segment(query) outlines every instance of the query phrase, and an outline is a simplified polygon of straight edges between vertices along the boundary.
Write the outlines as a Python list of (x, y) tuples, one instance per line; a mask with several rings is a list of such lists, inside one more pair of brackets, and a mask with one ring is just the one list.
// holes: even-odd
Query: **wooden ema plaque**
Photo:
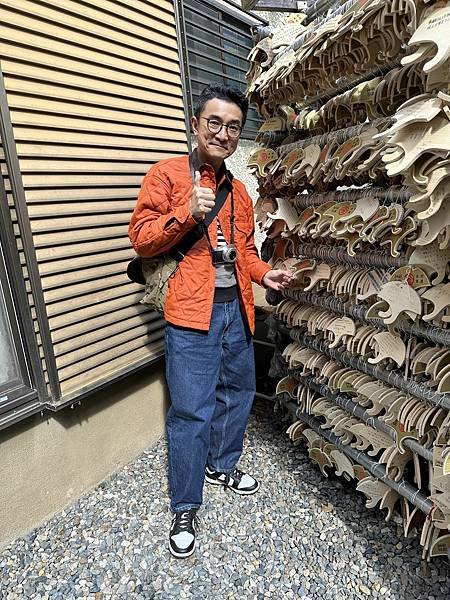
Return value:
[[(306, 443), (310, 457), (326, 477), (333, 471), (347, 480), (357, 479), (357, 490), (365, 495), (367, 507), (381, 510), (388, 521), (396, 511), (401, 515), (405, 535), (418, 530), (426, 559), (448, 554), (450, 515), (450, 337), (448, 330), (450, 311), (450, 3), (442, 0), (426, 3), (373, 0), (356, 4), (342, 15), (335, 14), (301, 33), (301, 41), (264, 66), (268, 54), (262, 51), (260, 63), (252, 62), (251, 96), (267, 119), (266, 131), (290, 131), (289, 137), (279, 145), (275, 141), (253, 159), (251, 168), (257, 176), (261, 195), (273, 201), (285, 198), (266, 214), (266, 235), (273, 236), (274, 248), (271, 264), (294, 272), (294, 280), (275, 310), (275, 318), (296, 341), (279, 340), (288, 375), (279, 382), (279, 395), (297, 402), (302, 412), (317, 418), (317, 431), (300, 421), (288, 428), (293, 444)], [(357, 451), (362, 464), (365, 455), (384, 467), (382, 481), (346, 453), (347, 447)], [(281, 106), (291, 106), (291, 119), (279, 121)], [(416, 492), (404, 497), (402, 483), (405, 478)], [(327, 430), (339, 439), (339, 446), (324, 439)], [(424, 497), (433, 505), (430, 514), (424, 512)], [(403, 65), (385, 69), (401, 55)], [(278, 44), (285, 49), (286, 37), (280, 34)]]

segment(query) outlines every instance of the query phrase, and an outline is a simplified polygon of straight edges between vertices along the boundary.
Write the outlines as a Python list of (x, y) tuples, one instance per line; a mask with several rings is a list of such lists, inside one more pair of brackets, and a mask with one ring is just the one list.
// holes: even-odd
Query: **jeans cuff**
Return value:
[(175, 508), (177, 509), (171, 508), (171, 509), (173, 513), (177, 513), (189, 510), (193, 508), (200, 508), (200, 505), (198, 504), (185, 504), (187, 505), (183, 505), (180, 507)]
[(221, 473), (228, 474), (232, 473), (235, 467), (233, 467), (229, 469), (224, 469), (213, 467), (209, 465), (208, 464), (208, 468), (212, 471), (215, 471)]

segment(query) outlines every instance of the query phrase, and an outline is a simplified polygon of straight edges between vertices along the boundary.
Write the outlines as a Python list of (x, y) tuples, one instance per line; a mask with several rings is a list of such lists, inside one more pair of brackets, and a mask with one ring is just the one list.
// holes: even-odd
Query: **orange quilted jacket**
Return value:
[[(189, 211), (189, 202), (192, 192), (192, 183), (188, 155), (162, 161), (154, 165), (144, 178), (136, 206), (129, 227), (129, 236), (135, 250), (140, 256), (149, 258), (170, 250), (196, 223)], [(172, 324), (208, 331), (212, 311), (215, 280), (215, 268), (212, 264), (208, 242), (204, 235), (192, 248), (181, 262), (177, 271), (170, 281), (165, 307), (165, 319)], [(252, 281), (260, 284), (265, 274), (272, 268), (260, 259), (254, 244), (254, 218), (252, 202), (242, 182), (233, 178), (233, 186), (235, 221), (235, 244), (237, 248), (236, 277), (240, 293), (241, 304), (251, 331), (254, 332), (254, 309)], [(230, 242), (230, 226), (231, 194), (229, 194), (218, 216), (225, 239)], [(217, 184), (214, 169), (208, 165), (201, 165), (200, 170), (202, 187), (210, 187), (215, 193)], [(212, 245), (217, 246), (217, 226), (215, 218), (208, 229)]]

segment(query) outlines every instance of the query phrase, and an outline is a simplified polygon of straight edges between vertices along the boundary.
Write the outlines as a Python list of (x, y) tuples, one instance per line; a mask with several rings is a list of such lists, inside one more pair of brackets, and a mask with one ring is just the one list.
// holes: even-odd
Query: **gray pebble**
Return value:
[[(331, 476), (326, 480), (310, 460), (304, 446), (294, 447), (285, 434), (286, 424), (274, 417), (270, 405), (256, 403), (251, 417), (240, 467), (255, 474), (261, 480), (261, 488), (255, 496), (240, 497), (213, 486), (205, 486), (198, 547), (194, 556), (184, 561), (173, 559), (167, 549), (167, 537), (171, 519), (169, 510), (166, 474), (167, 444), (162, 440), (39, 528), (5, 547), (0, 553), (0, 598), (8, 600), (77, 600), (85, 597), (91, 600), (176, 600), (183, 598), (194, 600), (278, 600), (282, 598), (297, 600), (355, 600), (371, 598), (385, 600), (427, 599), (448, 600), (450, 573), (448, 562), (437, 558), (424, 568), (417, 536), (405, 541), (395, 522), (385, 523), (380, 512), (366, 509), (364, 498), (350, 486)], [(326, 504), (333, 504), (333, 512), (322, 511)]]

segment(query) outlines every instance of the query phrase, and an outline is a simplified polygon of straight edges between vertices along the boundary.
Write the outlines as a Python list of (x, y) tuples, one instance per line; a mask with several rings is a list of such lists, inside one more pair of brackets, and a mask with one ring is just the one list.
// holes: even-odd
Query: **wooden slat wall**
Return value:
[(153, 162), (188, 151), (173, 4), (170, 0), (50, 0), (2, 0), (0, 7), (0, 59), (42, 284), (63, 398), (72, 398), (136, 365), (144, 363), (163, 353), (163, 320), (139, 304), (143, 288), (128, 281), (125, 272), (127, 262), (133, 255), (127, 235), (127, 227), (143, 176)]

